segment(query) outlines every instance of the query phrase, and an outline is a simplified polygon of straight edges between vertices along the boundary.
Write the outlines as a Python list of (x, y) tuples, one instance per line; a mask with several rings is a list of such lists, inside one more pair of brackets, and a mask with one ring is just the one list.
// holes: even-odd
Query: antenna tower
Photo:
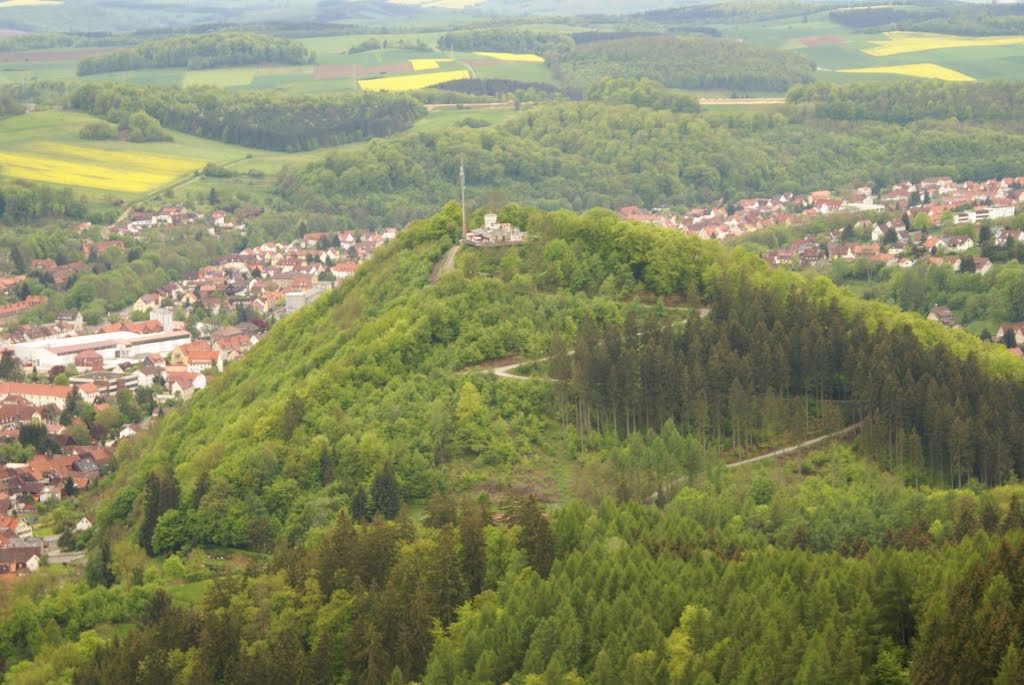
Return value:
[(464, 158), (460, 158), (460, 173), (459, 171), (460, 181), (461, 204), (462, 212), (462, 235), (465, 237), (467, 230), (466, 209), (465, 192), (465, 179)]

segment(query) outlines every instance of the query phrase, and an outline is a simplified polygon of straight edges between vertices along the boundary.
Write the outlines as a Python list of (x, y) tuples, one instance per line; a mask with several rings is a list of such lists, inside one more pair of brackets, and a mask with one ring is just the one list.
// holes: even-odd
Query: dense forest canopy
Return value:
[(820, 83), (794, 86), (787, 95), (787, 101), (794, 105), (813, 104), (815, 116), (832, 119), (855, 121), (869, 120), (891, 122), (903, 124), (924, 119), (952, 119), (975, 122), (1017, 122), (1024, 100), (1024, 85), (1005, 82), (975, 83), (944, 82), (914, 79), (907, 79), (886, 84), (856, 84), (843, 85)]
[(849, 28), (872, 32), (894, 31), (899, 30), (975, 36), (1015, 35), (1024, 30), (1024, 10), (1019, 3), (986, 3), (940, 2), (939, 3), (856, 7), (839, 9), (829, 13), (829, 19)]
[(49, 185), (42, 185), (21, 180), (3, 179), (0, 182), (0, 223), (11, 225), (30, 224), (42, 218), (58, 216), (74, 219), (80, 219), (86, 216), (88, 208), (87, 199), (77, 196), (68, 188), (59, 189)]
[(814, 64), (806, 58), (791, 51), (777, 50), (738, 41), (700, 36), (659, 36), (596, 42), (578, 46), (572, 50), (553, 54), (548, 60), (556, 79), (571, 87), (587, 89), (605, 78), (648, 78), (656, 80), (671, 88), (690, 89), (721, 89), (740, 92), (783, 92), (793, 85), (811, 81), (814, 76)]
[(573, 39), (563, 34), (538, 32), (519, 29), (497, 28), (450, 31), (440, 36), (437, 41), (437, 47), (443, 51), (452, 50), (468, 52), (478, 51), (520, 53), (531, 53), (545, 55), (552, 52), (568, 50), (573, 47)]
[(158, 120), (164, 127), (229, 143), (264, 149), (295, 151), (364, 140), (405, 130), (427, 113), (421, 104), (407, 95), (386, 93), (373, 93), (334, 95), (288, 95), (265, 91), (230, 92), (214, 87), (163, 88), (112, 83), (88, 83), (74, 88), (68, 100), (72, 107), (127, 127), (132, 114), (142, 111)]
[(300, 42), (261, 34), (224, 32), (207, 34), (179, 36), (145, 43), (84, 59), (78, 63), (77, 74), (81, 76), (119, 71), (155, 68), (182, 67), (189, 69), (203, 69), (254, 64), (276, 64), (297, 65), (310, 63), (313, 59), (312, 53)]
[[(460, 209), (452, 203), (437, 217), (413, 224), (344, 285), (276, 325), (265, 340), (190, 403), (160, 420), (154, 433), (122, 446), (94, 534), (87, 579), (58, 602), (19, 597), (0, 623), (0, 654), (14, 683), (38, 682), (70, 668), (75, 682), (231, 682), (462, 683), (907, 682), (1015, 682), (1021, 677), (1021, 532), (1024, 522), (1019, 486), (934, 491), (927, 485), (976, 476), (998, 483), (1019, 472), (1021, 362), (996, 346), (768, 265), (746, 254), (649, 226), (621, 222), (607, 210), (547, 214), (509, 204), (499, 217), (529, 230), (530, 244), (506, 250), (464, 251), (452, 272), (429, 285), (431, 268), (459, 236)], [(529, 495), (501, 501), (445, 495), (467, 469), (509, 474), (543, 456), (572, 468), (586, 496), (548, 513)], [(869, 417), (853, 449), (877, 459), (876, 467), (841, 445), (765, 472), (723, 471), (723, 456), (860, 415)], [(542, 380), (509, 382), (478, 371), (475, 364), (513, 354), (551, 358)], [(210, 581), (196, 544), (254, 547), (248, 570)], [(202, 602), (184, 604), (171, 598), (182, 581), (210, 588)], [(411, 497), (429, 500), (421, 523), (401, 507)], [(711, 307), (707, 316), (665, 305), (667, 300)], [(99, 628), (135, 616), (135, 625), (112, 635)]]
[[(716, 245), (653, 228), (619, 223), (608, 213), (543, 215), (510, 208), (503, 215), (530, 229), (536, 241), (491, 276), (458, 275), (433, 288), (419, 287), (459, 226), (452, 210), (418, 227), (388, 248), (381, 264), (274, 329), (268, 340), (185, 408), (166, 419), (154, 435), (130, 448), (143, 457), (117, 477), (142, 494), (167, 489), (183, 493), (145, 511), (139, 541), (151, 553), (170, 552), (195, 543), (268, 549), (281, 539), (298, 540), (310, 524), (310, 506), (373, 490), (384, 471), (404, 498), (427, 496), (444, 482), (442, 464), (515, 465), (541, 443), (554, 454), (599, 448), (605, 438), (658, 431), (668, 422), (699, 441), (696, 453), (739, 452), (819, 422), (868, 417), (878, 442), (865, 442), (865, 449), (889, 468), (927, 482), (960, 484), (970, 477), (992, 483), (1024, 471), (1016, 396), (1022, 368), (1002, 348), (929, 324), (907, 328), (892, 317), (895, 310), (860, 302), (826, 283), (812, 284), (744, 256), (722, 273), (723, 256)], [(498, 384), (460, 370), (514, 352), (543, 355), (559, 337), (577, 349), (570, 374), (551, 372), (567, 381), (572, 394), (559, 398), (551, 385)], [(642, 290), (709, 303), (713, 312), (706, 322), (687, 323), (678, 337), (665, 314), (641, 318), (600, 295)], [(141, 480), (140, 468), (160, 462), (174, 466), (157, 481)], [(669, 461), (659, 473), (666, 479), (683, 464)], [(337, 320), (337, 331), (324, 334), (326, 320)], [(567, 421), (566, 406), (577, 406), (576, 419)], [(557, 428), (575, 422), (571, 435)]]
[(420, 206), (442, 204), (457, 195), (458, 159), (464, 155), (471, 198), (495, 192), (549, 209), (564, 207), (582, 210), (590, 206), (687, 206), (824, 187), (838, 188), (855, 180), (875, 186), (938, 175), (978, 179), (1017, 175), (1024, 144), (1023, 136), (1002, 132), (988, 122), (959, 124), (942, 121), (917, 121), (910, 127), (876, 121), (855, 121), (837, 127), (833, 120), (795, 109), (769, 113), (676, 113), (629, 106), (587, 102), (547, 104), (523, 113), (503, 124), (473, 131), (426, 131), (376, 141), (361, 151), (336, 153), (303, 169), (281, 173), (277, 191), (295, 207), (337, 213), (357, 224), (389, 225), (414, 219)]
[(763, 21), (803, 16), (823, 10), (823, 4), (781, 1), (779, 2), (738, 2), (702, 3), (647, 11), (634, 15), (651, 22), (670, 25), (717, 24), (730, 24)]

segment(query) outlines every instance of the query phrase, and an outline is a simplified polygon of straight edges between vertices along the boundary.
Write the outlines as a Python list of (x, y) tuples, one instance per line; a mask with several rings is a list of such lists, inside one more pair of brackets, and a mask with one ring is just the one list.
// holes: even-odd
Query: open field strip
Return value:
[[(179, 174), (137, 171), (127, 172), (123, 169), (103, 166), (99, 164), (78, 163), (61, 160), (50, 157), (29, 154), (0, 152), (0, 163), (6, 176), (59, 185), (67, 185), (113, 191), (118, 191), (135, 193), (144, 192), (158, 188), (172, 180)], [(191, 162), (181, 168), (180, 173), (196, 168)]]
[(878, 57), (888, 56), (932, 50), (952, 48), (1009, 46), (1014, 45), (1024, 44), (1024, 36), (1008, 36), (974, 37), (896, 31), (885, 33), (885, 40), (876, 40), (868, 41), (876, 47), (862, 49), (867, 54)]
[(445, 58), (441, 59), (412, 59), (408, 60), (414, 71), (436, 70), (441, 68), (441, 63), (449, 63), (453, 61), (452, 59)]
[(476, 51), (473, 54), (482, 56), (501, 61), (518, 62), (536, 62), (543, 63), (544, 59), (537, 55), (529, 53), (515, 53), (493, 52), (482, 52)]
[(469, 70), (458, 70), (380, 78), (359, 80), (359, 87), (365, 91), (404, 91), (421, 89), (449, 81), (469, 79), (470, 75)]
[(5, 0), (0, 3), (0, 9), (11, 7), (21, 7), (44, 6), (62, 5), (64, 4), (63, 0)]
[(182, 85), (186, 86), (201, 85), (210, 85), (224, 87), (229, 87), (250, 85), (258, 71), (256, 67), (236, 67), (232, 68), (225, 68), (194, 70), (186, 71), (182, 80)]
[(432, 8), (453, 9), (462, 9), (479, 4), (484, 0), (387, 0), (391, 4), (420, 6)]
[(872, 74), (886, 74), (937, 79), (946, 81), (973, 82), (977, 79), (960, 72), (938, 65), (930, 63), (919, 63), (917, 64), (899, 65), (875, 67), (843, 69), (837, 70), (841, 73)]

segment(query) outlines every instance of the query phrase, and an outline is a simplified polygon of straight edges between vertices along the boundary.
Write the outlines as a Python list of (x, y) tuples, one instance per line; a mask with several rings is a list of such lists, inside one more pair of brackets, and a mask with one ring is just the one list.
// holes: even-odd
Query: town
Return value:
[[(47, 324), (17, 323), (24, 314), (47, 301), (44, 295), (30, 295), (0, 307), (0, 401), (0, 563), (0, 576), (15, 578), (38, 569), (44, 559), (75, 558), (61, 553), (57, 535), (36, 536), (33, 528), (42, 509), (90, 487), (108, 469), (117, 441), (135, 436), (168, 406), (187, 400), (206, 386), (209, 377), (243, 356), (265, 334), (273, 322), (310, 303), (348, 277), (381, 246), (397, 235), (396, 228), (379, 231), (308, 232), (290, 243), (268, 242), (227, 255), (153, 292), (143, 294), (125, 311), (110, 312), (100, 324), (87, 325), (80, 311), (61, 311)], [(245, 220), (261, 210), (213, 211), (207, 216), (178, 204), (151, 213), (133, 212), (105, 230), (106, 241), (82, 240), (82, 261), (60, 264), (49, 258), (31, 260), (26, 269), (62, 290), (91, 269), (87, 261), (112, 249), (125, 250), (124, 238), (143, 236), (170, 226), (193, 224), (214, 235), (229, 231), (246, 232)], [(218, 325), (201, 321), (188, 326), (189, 315), (199, 308), (211, 317), (231, 313), (234, 323)], [(0, 275), (0, 290), (13, 296), (26, 279), (25, 274)], [(65, 534), (84, 534), (93, 523), (83, 516)]]
[[(886, 190), (859, 187), (844, 193), (824, 190), (804, 195), (782, 194), (778, 197), (742, 199), (726, 207), (697, 208), (681, 214), (667, 210), (645, 210), (635, 206), (618, 209), (620, 218), (653, 224), (701, 238), (757, 246), (763, 259), (775, 267), (794, 269), (815, 269), (837, 262), (861, 265), (867, 273), (886, 268), (909, 269), (920, 263), (948, 267), (955, 273), (987, 274), (992, 268), (995, 254), (1011, 255), (1011, 247), (1024, 241), (1024, 233), (1015, 221), (1019, 204), (1024, 198), (1024, 177), (957, 182), (948, 177), (932, 177), (915, 184), (905, 180)], [(936, 302), (926, 316), (953, 328), (959, 326), (950, 307)], [(758, 236), (778, 227), (791, 229), (792, 238), (787, 244), (770, 246)], [(994, 336), (1005, 340), (1013, 353), (1022, 353), (1006, 331), (1024, 329), (1024, 324), (1010, 323), (1000, 326)], [(991, 249), (988, 256), (981, 254), (983, 246)]]

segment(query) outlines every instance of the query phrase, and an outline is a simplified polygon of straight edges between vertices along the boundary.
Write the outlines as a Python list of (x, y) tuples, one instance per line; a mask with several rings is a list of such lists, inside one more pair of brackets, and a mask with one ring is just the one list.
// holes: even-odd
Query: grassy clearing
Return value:
[(1009, 46), (1024, 44), (1024, 36), (1008, 36), (972, 37), (910, 32), (886, 32), (883, 40), (873, 40), (869, 42), (874, 46), (863, 50), (866, 54), (878, 57), (941, 49)]
[(209, 85), (230, 88), (250, 85), (259, 70), (255, 67), (239, 67), (235, 68), (228, 68), (193, 70), (186, 71), (182, 82), (184, 86), (203, 85)]
[(889, 74), (922, 78), (932, 78), (946, 81), (973, 82), (977, 79), (957, 71), (932, 63), (918, 63), (916, 64), (895, 65), (887, 66), (848, 69), (838, 70), (842, 73), (875, 74)]
[(487, 121), (492, 124), (499, 124), (512, 118), (519, 113), (513, 109), (456, 109), (452, 110), (444, 110), (432, 112), (429, 116), (418, 121), (413, 127), (413, 131), (432, 131), (444, 129), (457, 124), (463, 120), (469, 118)]
[(177, 86), (181, 84), (187, 72), (184, 68), (157, 68), (123, 71), (92, 75), (81, 79), (89, 81), (114, 81), (138, 85)]
[(389, 48), (349, 54), (349, 49), (369, 39), (374, 39), (390, 45), (406, 44), (413, 45), (418, 41), (431, 48), (436, 45), (437, 40), (442, 34), (438, 32), (423, 33), (391, 34), (363, 34), (306, 38), (300, 40), (305, 46), (316, 53), (316, 64), (345, 64), (361, 58), (375, 59), (375, 55), (383, 57), (389, 53), (404, 52), (410, 54), (398, 60), (421, 57), (428, 57), (429, 53), (398, 48)]
[(423, 89), (448, 81), (470, 79), (470, 74), (468, 70), (457, 70), (415, 74), (411, 75), (359, 80), (359, 87), (365, 91), (389, 91), (396, 92)]
[(210, 579), (198, 581), (176, 585), (166, 585), (165, 589), (176, 604), (189, 606), (197, 606), (202, 600), (205, 594), (212, 586), (214, 581)]
[(550, 71), (546, 64), (540, 63), (529, 63), (497, 62), (493, 64), (478, 65), (473, 68), (479, 78), (488, 78), (505, 79), (537, 83), (554, 84), (554, 80)]
[(517, 62), (543, 63), (544, 59), (537, 55), (529, 53), (515, 53), (493, 52), (474, 52), (473, 54), (500, 61)]

